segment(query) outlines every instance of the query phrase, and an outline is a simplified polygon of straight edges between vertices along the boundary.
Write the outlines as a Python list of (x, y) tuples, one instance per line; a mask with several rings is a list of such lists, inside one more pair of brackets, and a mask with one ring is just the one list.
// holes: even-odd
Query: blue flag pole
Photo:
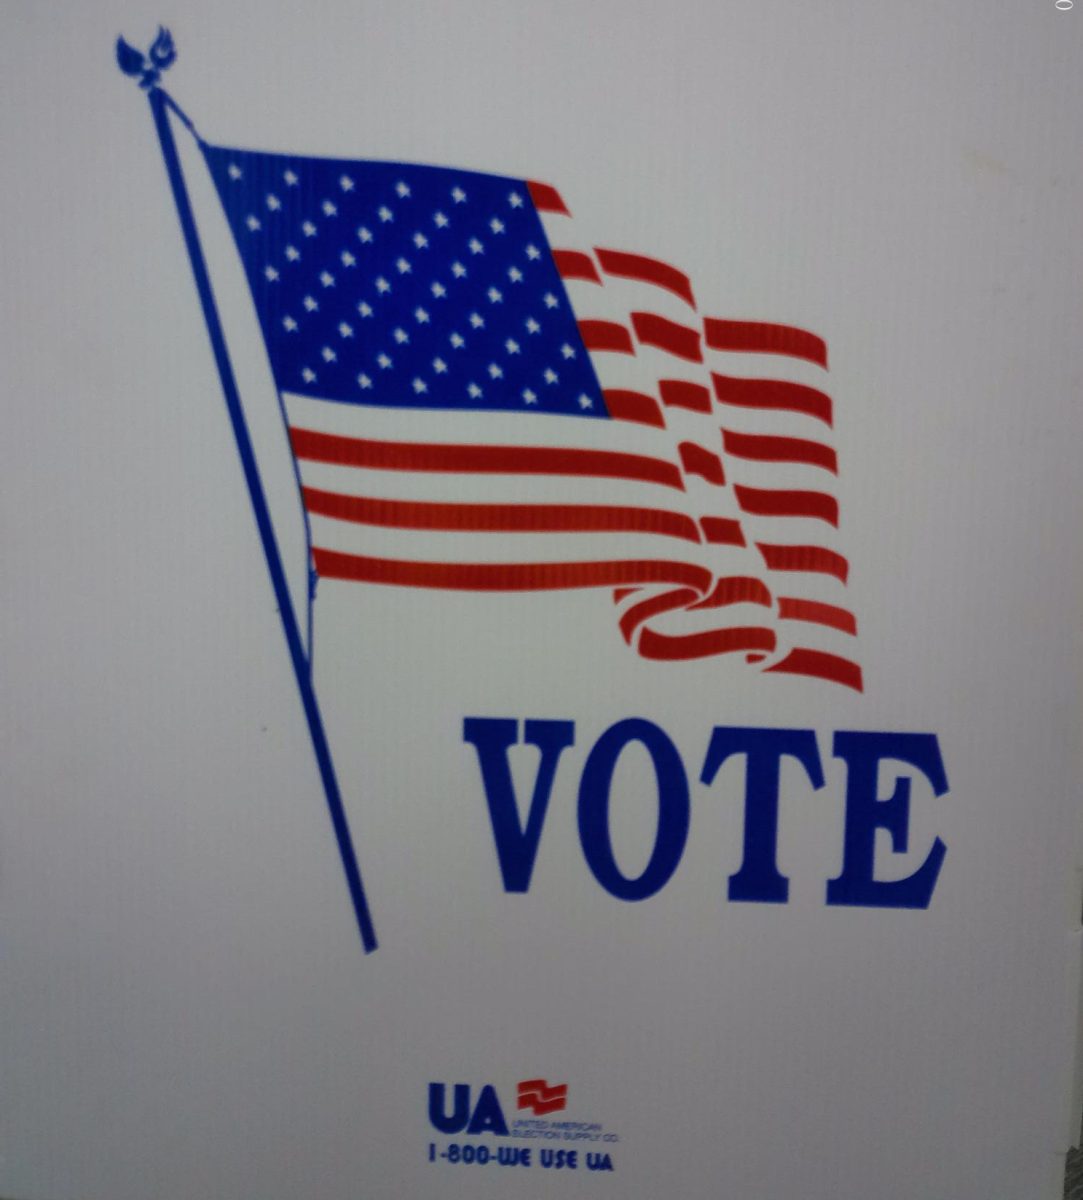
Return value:
[(168, 114), (171, 109), (199, 140), (192, 124), (160, 86), (160, 75), (177, 57), (169, 32), (162, 28), (146, 56), (118, 38), (116, 59), (123, 73), (139, 77), (140, 86), (146, 90), (205, 320), (222, 389), (298, 687), (364, 951), (368, 953), (377, 948), (377, 941), (312, 680), (311, 662), (303, 644), (246, 419), (243, 410)]

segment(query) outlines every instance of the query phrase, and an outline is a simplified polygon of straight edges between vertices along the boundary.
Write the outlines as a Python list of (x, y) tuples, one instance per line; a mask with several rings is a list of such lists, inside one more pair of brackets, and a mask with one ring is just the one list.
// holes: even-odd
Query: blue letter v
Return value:
[(468, 717), (464, 719), (463, 737), (476, 748), (491, 819), (497, 854), (506, 892), (524, 892), (528, 890), (557, 766), (563, 750), (574, 743), (574, 721), (526, 720), (525, 725), (525, 743), (539, 747), (541, 756), (525, 827), (521, 822), (508, 759), (508, 748), (518, 742), (518, 722), (512, 719)]

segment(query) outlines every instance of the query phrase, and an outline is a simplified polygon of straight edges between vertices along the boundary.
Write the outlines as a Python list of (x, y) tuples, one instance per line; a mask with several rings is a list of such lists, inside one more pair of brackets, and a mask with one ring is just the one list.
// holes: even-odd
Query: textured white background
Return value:
[[(1081, 556), (1079, 284), (1083, 274), (1080, 21), (1043, 0), (902, 4), (528, 3), (28, 4), (0, 6), (0, 162), (4, 193), (0, 295), (3, 706), (0, 728), (0, 1192), (20, 1200), (568, 1196), (1007, 1200), (1056, 1194), (1057, 1152), (1065, 1148), (1079, 773)], [(370, 588), (328, 599), (319, 678), (382, 947), (361, 955), (166, 180), (143, 98), (110, 57), (117, 33), (145, 46), (165, 18), (181, 50), (167, 83), (210, 140), (224, 145), (459, 165), (552, 181), (608, 242), (685, 265), (705, 309), (814, 327), (831, 346), (843, 523), (868, 691), (860, 698), (812, 681), (740, 678), (714, 662), (662, 669), (633, 660), (616, 637), (607, 605), (581, 597), (446, 600)], [(837, 727), (937, 732), (953, 790), (940, 802), (915, 782), (911, 856), (884, 862), (884, 874), (911, 871), (937, 833), (950, 849), (928, 913), (825, 909), (822, 883), (840, 867), (842, 771), (829, 761), (824, 792), (785, 776), (779, 861), (793, 882), (787, 907), (727, 905), (724, 880), (740, 860), (739, 770), (693, 790), (692, 841), (670, 888), (641, 906), (612, 901), (588, 876), (575, 840), (575, 778), (592, 738), (623, 715), (649, 716), (671, 732), (695, 777), (714, 722), (815, 727), (825, 756)], [(494, 1173), (424, 1163), (426, 1080), (513, 1083), (535, 1073), (571, 1084), (569, 1115), (605, 1121), (622, 1135), (614, 1178)], [(576, 717), (580, 734), (559, 775), (530, 896), (502, 894), (473, 756), (459, 736), (465, 714)], [(627, 771), (625, 799), (632, 823), (651, 796)]]

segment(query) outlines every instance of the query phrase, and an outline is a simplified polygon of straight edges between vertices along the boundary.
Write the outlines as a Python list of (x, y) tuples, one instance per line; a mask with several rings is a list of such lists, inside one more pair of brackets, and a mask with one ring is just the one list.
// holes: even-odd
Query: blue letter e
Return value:
[(936, 797), (948, 792), (948, 783), (935, 734), (839, 731), (834, 737), (834, 754), (848, 763), (843, 867), (840, 875), (827, 883), (826, 897), (828, 905), (910, 908), (927, 908), (946, 852), (945, 843), (937, 836), (922, 866), (909, 877), (891, 882), (874, 878), (876, 832), (879, 827), (889, 832), (893, 851), (905, 854), (908, 844), (910, 778), (897, 777), (892, 794), (884, 800), (878, 797), (879, 768), (882, 760), (893, 759), (917, 768), (929, 781)]

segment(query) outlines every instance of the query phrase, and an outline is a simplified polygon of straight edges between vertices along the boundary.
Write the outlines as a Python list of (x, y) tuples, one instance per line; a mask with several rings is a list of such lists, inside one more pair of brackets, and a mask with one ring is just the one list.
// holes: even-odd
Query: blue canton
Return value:
[(416, 408), (533, 411), (592, 417), (608, 417), (600, 387), (526, 183), (503, 177), (424, 166), (271, 155), (204, 146), (204, 152), (244, 263), (279, 389), (346, 403)]

